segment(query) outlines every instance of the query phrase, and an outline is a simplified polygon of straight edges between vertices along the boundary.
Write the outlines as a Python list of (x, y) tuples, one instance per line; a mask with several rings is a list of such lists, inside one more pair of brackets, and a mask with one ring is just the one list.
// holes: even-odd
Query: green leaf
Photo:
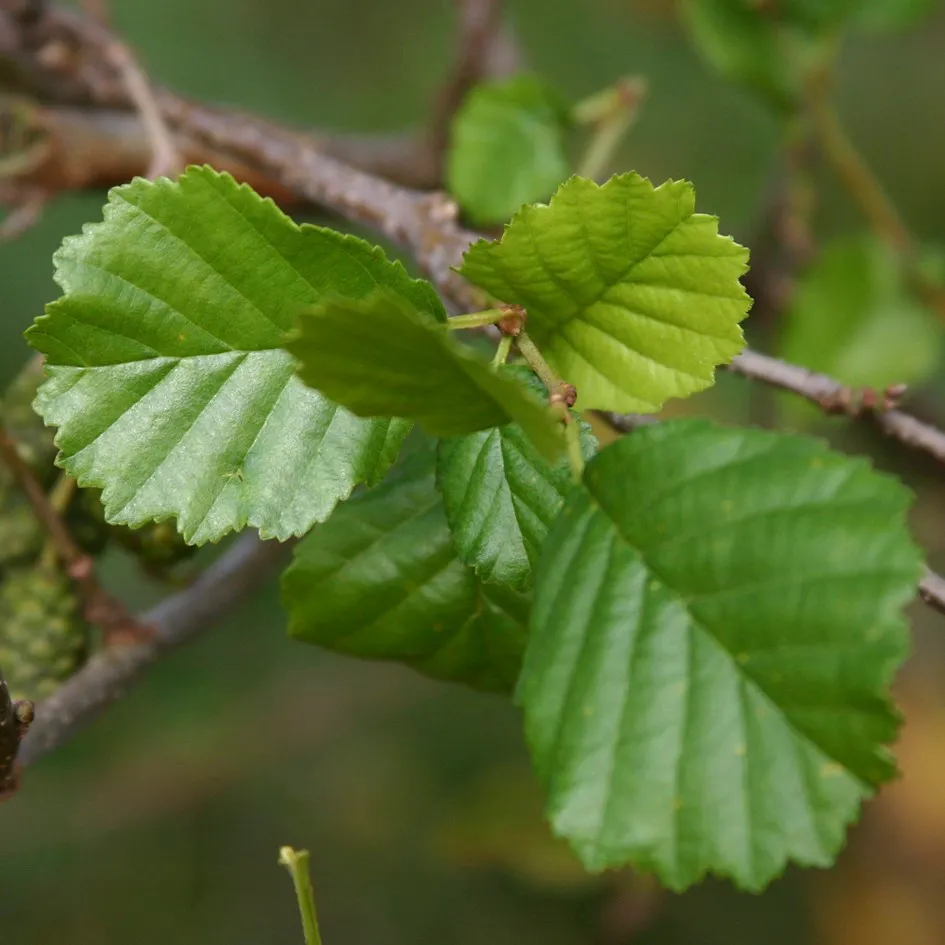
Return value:
[(838, 240), (827, 247), (801, 280), (784, 323), (781, 356), (806, 367), (833, 375), (849, 385), (881, 388), (894, 383), (915, 383), (929, 377), (941, 362), (942, 332), (936, 315), (912, 299), (905, 282), (897, 256), (886, 245), (871, 237)]
[(682, 19), (697, 49), (710, 65), (728, 79), (752, 88), (777, 109), (786, 110), (796, 105), (802, 90), (802, 71), (806, 42), (804, 36), (786, 28), (777, 18), (744, 0), (686, 0), (681, 9)]
[(744, 345), (739, 325), (751, 302), (738, 280), (746, 270), (747, 250), (717, 232), (717, 218), (694, 212), (694, 190), (687, 181), (669, 181), (657, 188), (638, 174), (617, 175), (602, 186), (577, 176), (564, 183), (548, 205), (526, 205), (515, 215), (499, 242), (479, 241), (467, 251), (461, 274), (499, 299), (527, 307), (529, 334), (559, 375), (578, 389), (578, 408), (638, 412), (656, 412), (668, 398), (686, 396), (713, 384), (715, 366), (730, 361)]
[(561, 427), (550, 411), (518, 381), (488, 364), (452, 339), (449, 330), (416, 308), (411, 301), (390, 291), (380, 290), (361, 300), (334, 298), (302, 313), (298, 334), (287, 345), (299, 360), (299, 374), (305, 382), (360, 416), (405, 417), (416, 421), (432, 436), (458, 435), (514, 421), (520, 424), (541, 454), (554, 460), (564, 447)]
[(453, 121), (446, 171), (448, 188), (473, 223), (480, 225), (504, 222), (524, 203), (546, 198), (571, 171), (564, 147), (564, 133), (569, 124), (567, 104), (535, 76), (520, 75), (509, 79), (479, 85), (470, 92)]
[(828, 865), (864, 798), (895, 773), (895, 763), (885, 747), (899, 728), (887, 687), (908, 650), (908, 632), (900, 610), (913, 596), (922, 563), (904, 522), (911, 495), (895, 480), (873, 472), (865, 461), (832, 453), (816, 440), (749, 429), (724, 429), (702, 421), (678, 421), (646, 427), (602, 450), (586, 467), (585, 490), (574, 490), (548, 537), (537, 575), (529, 641), (517, 694), (537, 771), (547, 787), (552, 827), (570, 840), (588, 868), (599, 869), (629, 864), (652, 871), (675, 890), (687, 887), (709, 872), (731, 877), (742, 887), (757, 891), (783, 870), (788, 860), (807, 865)]
[(292, 637), (361, 658), (401, 661), (434, 678), (464, 682), (481, 689), (510, 691), (519, 671), (530, 599), (504, 587), (483, 584), (456, 556), (440, 498), (435, 489), (433, 451), (429, 449), (413, 454), (377, 489), (358, 496), (341, 506), (327, 523), (316, 527), (297, 547), (293, 563), (283, 576), (282, 591)]
[[(532, 571), (547, 533), (573, 483), (567, 458), (551, 465), (543, 459), (517, 424), (508, 425), (440, 441), (438, 451), (437, 480), (456, 547), (461, 559), (474, 568), (482, 580), (507, 585), (520, 591), (532, 585)], [(589, 425), (572, 413), (572, 422), (580, 424), (583, 452), (588, 459), (596, 452), (597, 442)], [(542, 383), (526, 368), (510, 368), (540, 395), (544, 390)]]
[(81, 485), (101, 487), (108, 521), (133, 527), (174, 516), (186, 540), (198, 545), (250, 524), (265, 537), (284, 538), (305, 533), (314, 522), (324, 520), (357, 483), (377, 481), (390, 465), (408, 426), (399, 421), (358, 419), (295, 379), (293, 359), (281, 346), (298, 310), (317, 301), (328, 291), (364, 296), (381, 283), (445, 318), (431, 286), (409, 278), (403, 268), (363, 241), (322, 228), (296, 225), (270, 201), (209, 168), (190, 168), (178, 182), (139, 180), (111, 191), (102, 222), (65, 241), (55, 257), (56, 278), (65, 293), (26, 334), (33, 347), (45, 354), (50, 378), (38, 394), (37, 406), (47, 423), (58, 426), (60, 461)]

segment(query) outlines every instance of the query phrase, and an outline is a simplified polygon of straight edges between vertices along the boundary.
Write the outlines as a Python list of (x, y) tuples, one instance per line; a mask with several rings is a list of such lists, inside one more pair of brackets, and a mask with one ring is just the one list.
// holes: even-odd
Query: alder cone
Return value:
[(0, 475), (0, 569), (35, 560), (39, 555), (45, 542), (45, 534), (31, 507), (11, 478), (4, 467), (0, 467), (5, 475)]
[(89, 644), (89, 627), (82, 617), (80, 603), (71, 582), (63, 573), (53, 568), (40, 565), (33, 568), (14, 568), (7, 571), (0, 584), (0, 662), (13, 699), (39, 700), (49, 695), (64, 680), (73, 674), (87, 659)]

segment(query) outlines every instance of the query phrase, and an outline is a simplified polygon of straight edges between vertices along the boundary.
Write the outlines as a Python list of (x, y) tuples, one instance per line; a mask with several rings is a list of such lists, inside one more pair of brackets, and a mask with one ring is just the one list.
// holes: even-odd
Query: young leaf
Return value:
[(506, 221), (521, 204), (547, 198), (570, 171), (564, 148), (563, 134), (569, 123), (567, 106), (535, 76), (520, 75), (509, 79), (480, 85), (471, 91), (453, 121), (452, 140), (447, 162), (447, 185), (471, 221), (478, 226)]
[[(439, 442), (436, 481), (443, 497), (445, 510), (459, 555), (484, 580), (522, 590), (531, 586), (533, 568), (548, 530), (573, 484), (568, 462), (563, 458), (553, 465), (543, 459), (516, 423)], [(585, 457), (590, 458), (596, 450), (597, 442), (589, 426), (573, 414), (573, 422), (581, 424), (581, 439)], [(529, 370), (520, 368), (509, 368), (540, 396), (545, 387)]]
[(377, 481), (391, 464), (408, 425), (398, 421), (358, 419), (302, 384), (294, 375), (293, 359), (280, 347), (297, 311), (330, 291), (362, 296), (382, 283), (419, 306), (446, 317), (432, 289), (361, 240), (317, 227), (296, 225), (270, 201), (209, 168), (191, 168), (176, 182), (139, 180), (111, 191), (102, 222), (65, 241), (55, 257), (58, 281), (65, 293), (26, 334), (33, 347), (45, 354), (49, 379), (40, 391), (36, 404), (47, 423), (57, 426), (62, 465), (83, 485), (102, 487), (107, 520), (136, 527), (150, 520), (177, 516), (180, 531), (193, 544), (212, 541), (247, 524), (280, 539), (304, 533), (314, 522), (324, 520), (357, 483)]
[(831, 862), (862, 799), (895, 773), (894, 761), (884, 746), (896, 735), (899, 717), (889, 701), (888, 684), (908, 649), (908, 634), (900, 610), (914, 594), (921, 561), (903, 520), (911, 496), (897, 481), (871, 471), (866, 462), (832, 453), (815, 440), (748, 429), (723, 429), (703, 421), (678, 421), (645, 428), (604, 449), (586, 466), (585, 490), (574, 490), (548, 537), (536, 578), (530, 636), (518, 692), (534, 762), (549, 792), (551, 821), (592, 870), (628, 864), (652, 870), (673, 889), (683, 889), (711, 870), (755, 891), (768, 883), (790, 860), (814, 866)]
[(458, 435), (514, 421), (520, 424), (541, 454), (554, 460), (564, 447), (561, 426), (548, 409), (514, 378), (498, 371), (453, 340), (447, 330), (404, 297), (382, 289), (361, 300), (334, 298), (302, 313), (298, 335), (287, 344), (299, 360), (299, 374), (305, 382), (360, 416), (405, 417), (416, 421), (433, 436)]
[(379, 488), (354, 498), (340, 507), (326, 524), (316, 527), (296, 548), (294, 561), (282, 577), (283, 602), (289, 614), (289, 633), (298, 639), (358, 657), (401, 661), (434, 678), (464, 682), (481, 689), (510, 691), (519, 671), (530, 600), (524, 596), (501, 586), (483, 584), (456, 556), (440, 498), (435, 488), (433, 452), (430, 448), (410, 456)]
[(526, 306), (529, 334), (559, 375), (577, 388), (579, 408), (639, 412), (657, 411), (668, 398), (686, 396), (713, 384), (715, 366), (730, 361), (744, 344), (739, 325), (751, 302), (738, 280), (746, 270), (747, 250), (717, 233), (717, 218), (694, 212), (694, 190), (687, 181), (669, 181), (657, 188), (637, 173), (617, 175), (602, 186), (577, 176), (564, 183), (547, 205), (526, 205), (515, 215), (499, 242), (479, 241), (467, 251), (461, 274), (502, 301)]
[(942, 334), (937, 317), (912, 299), (904, 283), (900, 262), (888, 247), (872, 237), (839, 240), (828, 246), (802, 279), (785, 322), (782, 355), (813, 370), (824, 371), (850, 385), (880, 388), (897, 382), (914, 383), (927, 378), (939, 365), (942, 348)]

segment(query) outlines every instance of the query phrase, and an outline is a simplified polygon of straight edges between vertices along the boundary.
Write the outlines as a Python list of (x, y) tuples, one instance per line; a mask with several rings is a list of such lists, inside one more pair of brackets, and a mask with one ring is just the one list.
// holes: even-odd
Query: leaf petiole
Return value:
[(513, 340), (512, 335), (503, 335), (498, 345), (491, 365), (496, 368), (505, 364), (510, 353)]
[(285, 845), (279, 851), (279, 864), (287, 868), (293, 880), (303, 927), (305, 945), (322, 945), (317, 919), (314, 897), (308, 866), (309, 858), (309, 851), (297, 851)]
[(571, 417), (567, 417), (565, 424), (565, 435), (567, 447), (567, 452), (570, 469), (575, 483), (580, 484), (582, 480), (585, 462), (580, 440), (580, 432), (578, 423), (573, 421)]
[(459, 330), (479, 328), (495, 324), (507, 314), (503, 309), (488, 309), (483, 311), (450, 317), (447, 321), (447, 327), (451, 330)]
[(537, 347), (525, 331), (521, 331), (515, 339), (519, 351), (525, 360), (549, 391), (551, 394), (560, 387), (561, 381), (541, 354)]

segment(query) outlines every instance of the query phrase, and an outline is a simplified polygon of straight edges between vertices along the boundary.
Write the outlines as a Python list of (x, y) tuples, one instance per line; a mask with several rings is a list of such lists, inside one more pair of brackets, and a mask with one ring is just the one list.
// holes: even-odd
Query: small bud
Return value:
[(503, 314), (497, 323), (497, 326), (502, 334), (513, 337), (517, 337), (523, 331), (527, 315), (526, 309), (519, 305), (505, 304), (499, 307)]
[(21, 700), (14, 704), (14, 716), (17, 722), (22, 726), (27, 726), (32, 723), (35, 717), (35, 711), (34, 704), (28, 700)]

